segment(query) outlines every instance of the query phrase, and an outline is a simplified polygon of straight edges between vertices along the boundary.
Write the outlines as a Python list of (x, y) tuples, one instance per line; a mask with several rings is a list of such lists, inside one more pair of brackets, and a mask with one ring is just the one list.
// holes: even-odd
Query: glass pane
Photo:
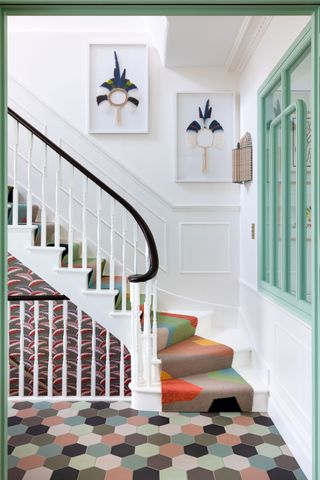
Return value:
[[(305, 194), (304, 204), (302, 207), (305, 212), (306, 233), (304, 245), (305, 257), (305, 271), (300, 273), (305, 275), (305, 284), (304, 300), (311, 302), (311, 233), (312, 229), (311, 220), (311, 126), (312, 113), (311, 108), (311, 89), (312, 83), (311, 72), (311, 53), (309, 49), (300, 61), (292, 69), (290, 73), (291, 89), (291, 102), (295, 102), (299, 99), (305, 102), (307, 110), (306, 137), (306, 149), (305, 153), (306, 167), (305, 186), (304, 184)], [(295, 136), (293, 135), (290, 143), (292, 147), (291, 153), (293, 164), (291, 175), (291, 188), (292, 212), (295, 213), (296, 197), (294, 191), (296, 187), (296, 169), (297, 161), (295, 147)], [(295, 235), (293, 235), (291, 248), (292, 252), (292, 260), (296, 261), (296, 256), (293, 255), (294, 247), (293, 247)], [(292, 288), (292, 293), (296, 293), (296, 281)], [(296, 129), (297, 125), (293, 124), (294, 129), (292, 133), (296, 133)], [(292, 263), (292, 269), (296, 265)]]
[(288, 206), (289, 221), (290, 227), (290, 243), (289, 247), (290, 253), (290, 264), (289, 287), (288, 291), (295, 296), (297, 289), (297, 167), (296, 169), (297, 163), (296, 138), (297, 122), (296, 114), (295, 113), (290, 116), (290, 133), (288, 147), (288, 153), (290, 157), (290, 203)]
[(277, 217), (276, 221), (277, 235), (278, 241), (276, 259), (277, 257), (277, 263), (276, 286), (282, 288), (283, 281), (282, 280), (282, 212), (282, 159), (282, 144), (281, 125), (280, 123), (276, 130), (276, 158), (274, 159), (276, 167), (277, 175), (277, 194), (276, 198), (277, 208)]
[(264, 169), (265, 167), (264, 178), (265, 183), (264, 186), (264, 203), (265, 207), (264, 236), (264, 244), (263, 248), (264, 256), (264, 274), (263, 278), (266, 282), (270, 282), (270, 208), (270, 182), (269, 178), (270, 160), (270, 127), (271, 123), (281, 112), (281, 88), (280, 83), (265, 97), (265, 117), (264, 121), (265, 129), (265, 146), (266, 152)]

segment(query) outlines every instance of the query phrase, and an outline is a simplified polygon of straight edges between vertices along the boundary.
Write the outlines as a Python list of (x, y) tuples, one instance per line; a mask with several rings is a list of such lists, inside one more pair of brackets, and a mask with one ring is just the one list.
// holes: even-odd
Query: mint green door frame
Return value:
[(320, 450), (319, 446), (320, 426), (320, 351), (320, 284), (319, 280), (320, 270), (320, 241), (319, 203), (320, 199), (319, 156), (319, 145), (320, 131), (319, 127), (320, 71), (319, 47), (320, 35), (320, 0), (305, 0), (301, 3), (288, 0), (281, 0), (281, 5), (275, 0), (240, 0), (202, 0), (200, 5), (193, 0), (175, 0), (175, 5), (170, 5), (172, 0), (125, 0), (125, 4), (120, 0), (96, 0), (92, 6), (87, 0), (26, 0), (15, 0), (14, 4), (0, 0), (0, 64), (2, 68), (0, 74), (0, 180), (1, 184), (0, 205), (0, 369), (0, 480), (7, 480), (7, 353), (7, 202), (7, 129), (6, 125), (7, 115), (7, 102), (6, 37), (6, 18), (10, 15), (242, 15), (312, 15), (313, 97), (313, 127), (312, 151), (313, 155), (312, 168), (312, 176), (313, 190), (312, 194), (313, 256), (312, 288), (313, 292), (312, 319), (313, 343), (312, 347), (313, 355), (313, 480), (320, 480)]

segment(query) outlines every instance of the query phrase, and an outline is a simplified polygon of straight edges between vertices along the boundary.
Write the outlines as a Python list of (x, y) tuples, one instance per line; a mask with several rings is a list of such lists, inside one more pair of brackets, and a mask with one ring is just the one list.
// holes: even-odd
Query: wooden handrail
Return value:
[(122, 205), (125, 209), (129, 211), (139, 226), (145, 238), (149, 252), (149, 268), (147, 272), (143, 274), (133, 274), (128, 277), (128, 281), (132, 283), (138, 283), (145, 282), (156, 276), (159, 268), (159, 259), (156, 244), (152, 233), (149, 227), (145, 221), (133, 206), (112, 189), (108, 186), (57, 145), (12, 109), (8, 107), (8, 114), (53, 150), (61, 157), (63, 158), (89, 179), (97, 185)]
[(46, 301), (58, 301), (69, 300), (68, 296), (62, 295), (52, 295), (54, 294), (48, 295), (43, 294), (39, 295), (12, 295), (8, 294), (8, 301), (41, 301), (39, 300)]

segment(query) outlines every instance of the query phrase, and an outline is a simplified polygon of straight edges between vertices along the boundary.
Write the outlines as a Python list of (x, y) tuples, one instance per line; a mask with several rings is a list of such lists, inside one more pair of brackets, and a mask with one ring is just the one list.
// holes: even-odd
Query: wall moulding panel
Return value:
[(231, 273), (230, 229), (230, 223), (208, 222), (181, 222), (179, 226), (179, 241), (180, 263), (180, 273), (185, 274), (212, 274)]

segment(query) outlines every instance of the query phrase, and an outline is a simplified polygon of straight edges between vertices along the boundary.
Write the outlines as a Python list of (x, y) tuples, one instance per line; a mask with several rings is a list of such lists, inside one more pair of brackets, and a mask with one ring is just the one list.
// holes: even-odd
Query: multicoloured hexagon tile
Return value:
[(85, 401), (50, 403), (45, 401), (34, 403), (26, 401), (10, 405), (9, 413), (9, 473), (8, 480), (291, 480), (306, 480), (305, 476), (282, 439), (272, 421), (266, 414), (254, 413), (244, 414), (234, 413), (214, 414), (182, 413), (154, 413), (134, 410), (125, 402), (108, 403), (101, 401), (89, 403)]

